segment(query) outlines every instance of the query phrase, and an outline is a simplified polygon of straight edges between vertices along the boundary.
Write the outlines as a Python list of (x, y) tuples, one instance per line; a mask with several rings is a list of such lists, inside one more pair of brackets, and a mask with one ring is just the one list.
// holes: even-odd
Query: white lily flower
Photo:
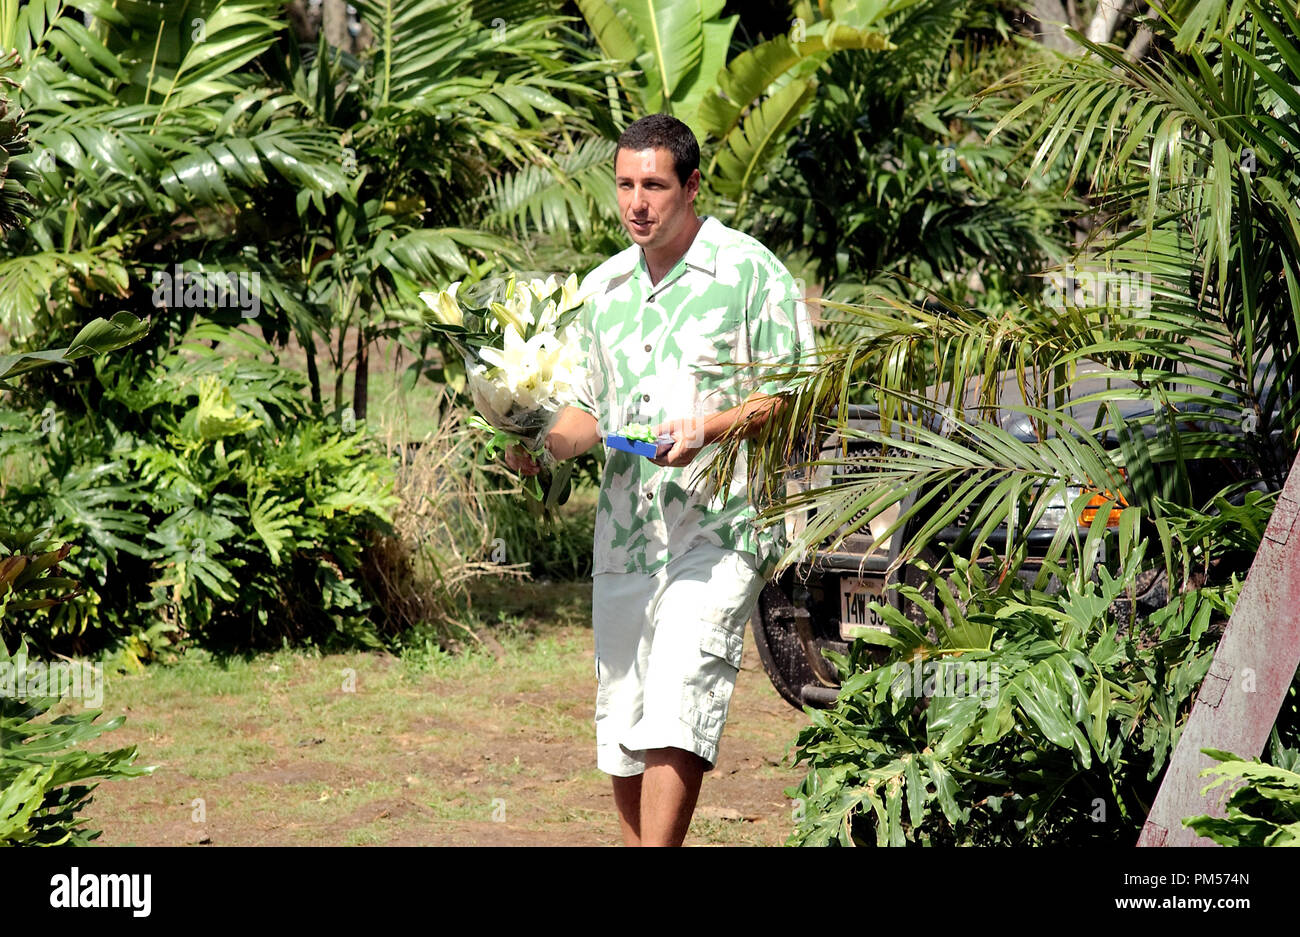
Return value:
[(589, 291), (580, 291), (579, 282), (576, 274), (570, 274), (560, 288), (560, 297), (557, 310), (562, 313), (581, 305), (589, 298)]
[(446, 325), (462, 326), (464, 322), (462, 309), (456, 298), (456, 293), (462, 281), (456, 281), (446, 290), (435, 293), (431, 291), (426, 291), (419, 293), (419, 297), (429, 308), (432, 312), (435, 320)]
[[(579, 332), (573, 327), (557, 330), (556, 323), (569, 311), (585, 302), (588, 297), (580, 292), (576, 274), (562, 281), (554, 275), (547, 278), (522, 281), (511, 279), (504, 299), (491, 304), (485, 327), (500, 338), (478, 349), (468, 370), (469, 388), (480, 414), (493, 426), (532, 439), (565, 403), (571, 402), (587, 375), (586, 361), (578, 342)], [(430, 308), (442, 301), (435, 295)]]
[(499, 426), (505, 421), (514, 404), (513, 393), (499, 381), (492, 379), (492, 373), (479, 364), (468, 370), (467, 376), (472, 398), (481, 415), (491, 424)]
[(544, 280), (537, 278), (531, 279), (527, 285), (528, 288), (538, 300), (543, 300), (548, 298), (553, 295), (559, 286), (559, 281), (557, 276), (553, 274)]

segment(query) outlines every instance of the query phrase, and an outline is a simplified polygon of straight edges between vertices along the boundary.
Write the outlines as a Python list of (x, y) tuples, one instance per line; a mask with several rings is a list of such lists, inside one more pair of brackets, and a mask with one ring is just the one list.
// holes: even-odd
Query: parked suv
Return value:
[[(914, 561), (897, 563), (901, 547), (916, 528), (910, 527), (870, 550), (872, 530), (881, 534), (906, 507), (906, 503), (864, 525), (848, 524), (849, 534), (833, 551), (826, 541), (801, 562), (784, 570), (764, 587), (751, 625), (762, 665), (781, 696), (796, 707), (832, 705), (840, 688), (836, 669), (823, 655), (823, 650), (847, 654), (855, 631), (887, 628), (869, 604), (881, 599), (920, 623), (920, 611), (907, 608), (897, 591), (886, 587), (896, 581), (922, 586), (926, 578)], [(834, 431), (819, 443), (820, 458), (837, 460), (835, 467), (821, 466), (807, 483), (791, 483), (794, 488), (822, 488), (869, 469), (875, 443)], [(1049, 511), (1028, 537), (1028, 556), (1020, 575), (1035, 576), (1060, 524), (1080, 522), (1063, 508)], [(1192, 465), (1193, 497), (1200, 503), (1232, 480), (1225, 471), (1240, 474), (1240, 467), (1214, 463)], [(1222, 432), (1225, 427), (1239, 427), (1241, 417), (1225, 402), (1223, 409), (1183, 408), (1193, 421), (1188, 427)], [(1167, 600), (1165, 577), (1152, 572), (1138, 581), (1136, 596), (1139, 613), (1161, 607)], [(938, 533), (918, 557), (933, 566), (952, 543), (960, 542), (967, 531), (964, 517)], [(1002, 427), (1021, 441), (1034, 442), (1037, 438), (1028, 417), (1014, 409), (1000, 409), (996, 416)], [(849, 405), (846, 415), (850, 430), (879, 432), (879, 418), (874, 408)], [(1085, 377), (1071, 385), (1071, 399), (1081, 399), (1116, 384)], [(1143, 400), (1121, 400), (1116, 402), (1125, 421), (1151, 415), (1150, 404)], [(1004, 375), (999, 402), (1013, 407), (1023, 401), (1013, 373)], [(1068, 413), (1083, 426), (1094, 426), (1099, 404), (1068, 405)], [(787, 533), (792, 539), (806, 527), (812, 512), (792, 511), (786, 518)], [(1007, 532), (1001, 527), (987, 541), (995, 549), (1005, 545)], [(973, 409), (977, 388), (971, 385), (965, 399), (968, 412)], [(1101, 366), (1087, 365), (1081, 372), (1102, 371)], [(1146, 426), (1145, 433), (1155, 435), (1154, 427)], [(1192, 410), (1205, 414), (1202, 422)]]

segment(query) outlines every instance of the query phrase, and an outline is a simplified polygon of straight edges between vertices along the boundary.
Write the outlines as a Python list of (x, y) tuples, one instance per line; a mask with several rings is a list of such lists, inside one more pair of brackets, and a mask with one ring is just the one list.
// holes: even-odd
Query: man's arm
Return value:
[(740, 439), (747, 439), (756, 436), (766, 423), (780, 414), (788, 402), (780, 397), (755, 392), (741, 405), (714, 415), (705, 421), (702, 445), (708, 445), (720, 439), (738, 424), (743, 424), (737, 434)]
[(755, 392), (741, 405), (712, 415), (701, 422), (692, 420), (671, 420), (658, 426), (656, 432), (673, 434), (677, 441), (663, 457), (651, 461), (664, 467), (683, 467), (689, 464), (703, 447), (717, 441), (740, 423), (739, 438), (747, 439), (756, 435), (766, 423), (782, 411), (787, 403), (780, 397)]
[[(567, 406), (561, 413), (544, 442), (546, 448), (557, 461), (574, 458), (601, 442), (601, 437), (597, 420), (593, 415), (578, 407)], [(518, 445), (512, 445), (506, 451), (505, 460), (508, 466), (526, 476), (536, 475), (540, 470), (539, 464)]]
[(567, 406), (561, 413), (555, 425), (547, 436), (545, 442), (545, 448), (558, 460), (562, 460), (575, 458), (600, 443), (602, 438), (597, 420), (592, 414), (583, 409), (573, 406)]

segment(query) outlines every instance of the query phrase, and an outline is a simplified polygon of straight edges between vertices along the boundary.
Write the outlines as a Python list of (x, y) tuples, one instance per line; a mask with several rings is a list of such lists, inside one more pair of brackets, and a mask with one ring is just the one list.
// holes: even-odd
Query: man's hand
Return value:
[(525, 476), (537, 475), (541, 470), (538, 464), (520, 444), (513, 444), (505, 450), (505, 462), (513, 470)]
[(670, 433), (676, 441), (671, 449), (662, 456), (649, 461), (664, 467), (683, 467), (690, 464), (702, 448), (720, 439), (738, 424), (744, 422), (740, 438), (750, 438), (756, 435), (764, 423), (780, 410), (783, 403), (778, 397), (754, 394), (744, 404), (705, 418), (690, 418), (669, 420), (656, 426), (656, 434)]
[[(599, 443), (601, 438), (596, 419), (590, 414), (576, 407), (566, 407), (545, 439), (545, 448), (558, 461), (575, 458)], [(505, 461), (508, 467), (524, 476), (533, 476), (540, 473), (542, 467), (520, 444), (513, 444), (505, 450)]]
[(653, 463), (662, 467), (680, 468), (689, 465), (707, 442), (704, 436), (705, 421), (687, 418), (670, 420), (659, 424), (655, 430), (656, 435), (671, 434), (675, 440), (671, 448), (661, 456), (649, 459)]

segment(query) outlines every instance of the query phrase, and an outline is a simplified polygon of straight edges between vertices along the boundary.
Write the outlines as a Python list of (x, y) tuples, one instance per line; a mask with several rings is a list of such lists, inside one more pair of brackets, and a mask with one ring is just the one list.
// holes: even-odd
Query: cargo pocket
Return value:
[(736, 622), (734, 613), (725, 611), (706, 615), (702, 623), (703, 629), (700, 641), (701, 663), (698, 685), (695, 690), (690, 718), (691, 727), (697, 736), (706, 741), (710, 750), (716, 748), (728, 711), (743, 653), (744, 618)]
[(743, 638), (746, 621), (742, 619), (736, 622), (734, 612), (719, 612), (705, 616), (700, 648), (706, 654), (723, 659), (738, 670), (741, 664), (743, 652)]
[(763, 579), (756, 571), (749, 554), (734, 552), (727, 557), (725, 568), (728, 572), (726, 580), (714, 580), (728, 592), (725, 600), (702, 614), (704, 629), (700, 646), (703, 652), (726, 661), (738, 670), (742, 661), (744, 633), (747, 623), (753, 612), (758, 594), (763, 585)]

